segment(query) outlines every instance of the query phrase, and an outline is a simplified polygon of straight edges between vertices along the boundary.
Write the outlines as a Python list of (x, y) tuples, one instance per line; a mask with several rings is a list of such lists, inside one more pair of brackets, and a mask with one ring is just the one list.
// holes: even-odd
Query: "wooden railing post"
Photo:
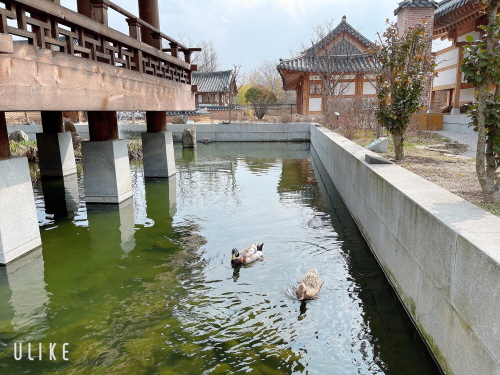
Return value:
[(173, 42), (170, 42), (171, 54), (174, 57), (178, 57), (178, 44)]
[(103, 0), (91, 0), (92, 5), (94, 9), (94, 17), (95, 21), (99, 22), (107, 26), (108, 24), (108, 4)]
[(128, 24), (129, 28), (129, 36), (130, 36), (135, 39), (140, 40), (140, 32), (141, 26), (137, 19), (133, 19), (129, 18), (125, 20)]

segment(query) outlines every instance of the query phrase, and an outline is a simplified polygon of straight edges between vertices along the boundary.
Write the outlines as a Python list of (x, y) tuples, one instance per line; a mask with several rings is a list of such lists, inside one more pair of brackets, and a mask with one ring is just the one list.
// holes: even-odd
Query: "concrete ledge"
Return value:
[(469, 126), (471, 119), (468, 115), (463, 114), (461, 115), (443, 115), (443, 129), (441, 130), (450, 131), (464, 133), (470, 133), (470, 134), (474, 133), (473, 127)]
[(290, 123), (286, 124), (256, 123), (240, 124), (242, 123), (235, 123), (233, 124), (168, 124), (168, 130), (172, 132), (174, 141), (180, 141), (182, 132), (186, 128), (195, 126), (196, 130), (196, 137), (198, 142), (201, 142), (204, 137), (208, 137), (211, 142), (277, 142), (300, 141), (310, 141), (310, 123)]
[(500, 308), (500, 294), (498, 287), (500, 276), (500, 219), (476, 206), (395, 164), (368, 164), (365, 159), (371, 152), (327, 129), (312, 125), (311, 130), (311, 144), (338, 190), (386, 274), (440, 365), (447, 374), (500, 374), (500, 320), (497, 315)]

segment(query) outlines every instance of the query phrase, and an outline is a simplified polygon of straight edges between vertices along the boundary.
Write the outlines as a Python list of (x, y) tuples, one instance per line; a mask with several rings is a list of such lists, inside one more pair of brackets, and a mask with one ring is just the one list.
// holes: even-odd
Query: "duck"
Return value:
[(298, 284), (296, 291), (296, 295), (298, 299), (302, 301), (314, 298), (319, 292), (321, 288), (324, 283), (323, 282), (318, 275), (318, 272), (316, 268), (313, 268), (301, 277)]
[(254, 244), (247, 248), (241, 251), (239, 251), (235, 248), (232, 249), (232, 255), (231, 264), (234, 266), (253, 263), (258, 260), (264, 260), (262, 251), (264, 243), (259, 244)]

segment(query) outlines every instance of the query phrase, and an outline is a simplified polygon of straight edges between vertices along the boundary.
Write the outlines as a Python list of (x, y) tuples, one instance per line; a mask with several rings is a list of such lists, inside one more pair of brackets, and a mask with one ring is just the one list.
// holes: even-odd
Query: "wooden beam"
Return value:
[(23, 43), (14, 43), (14, 53), (0, 55), (0, 94), (2, 110), (15, 111), (137, 111), (195, 110), (194, 96), (189, 85), (113, 66), (60, 53), (54, 53), (47, 49), (42, 49)]
[(117, 115), (115, 111), (89, 111), (88, 114), (89, 129), (90, 141), (106, 141), (119, 139)]
[(147, 133), (152, 133), (166, 131), (167, 127), (166, 122), (166, 112), (164, 111), (147, 111), (146, 114)]
[(8, 135), (6, 120), (6, 113), (2, 111), (1, 113), (0, 111), (0, 158), (7, 158), (11, 157)]
[(62, 111), (41, 111), (41, 115), (42, 123), (43, 133), (57, 133), (64, 132), (63, 116)]

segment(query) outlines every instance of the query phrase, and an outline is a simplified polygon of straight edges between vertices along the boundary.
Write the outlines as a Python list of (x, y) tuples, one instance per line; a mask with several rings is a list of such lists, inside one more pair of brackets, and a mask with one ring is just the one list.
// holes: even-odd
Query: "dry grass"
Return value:
[[(395, 163), (449, 191), (495, 215), (500, 217), (500, 203), (491, 204), (483, 203), (482, 194), (475, 170), (475, 159), (453, 156), (455, 154), (466, 149), (467, 145), (462, 145), (443, 137), (436, 133), (421, 131), (415, 131), (408, 136), (404, 143), (405, 161), (398, 161), (394, 160), (394, 151), (392, 141), (389, 136), (389, 150), (385, 153), (381, 153), (382, 156)], [(359, 131), (353, 139), (358, 144), (365, 146), (376, 138), (372, 131)], [(441, 143), (450, 154), (444, 154), (426, 149), (419, 148), (415, 146), (432, 146)]]

